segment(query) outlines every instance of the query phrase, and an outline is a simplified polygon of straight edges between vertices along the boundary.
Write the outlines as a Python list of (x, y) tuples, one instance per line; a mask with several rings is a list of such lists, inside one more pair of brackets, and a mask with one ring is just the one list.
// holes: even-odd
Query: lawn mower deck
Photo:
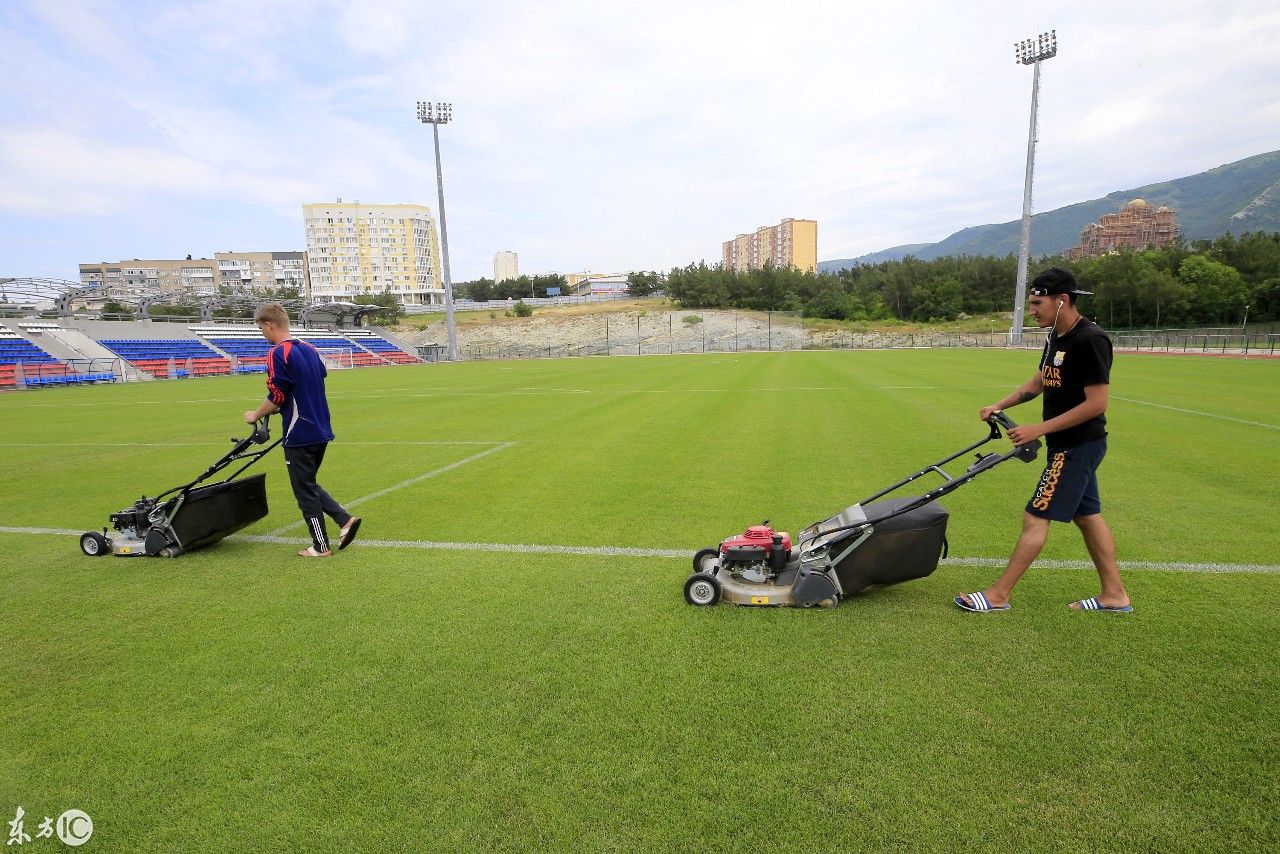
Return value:
[[(829, 517), (808, 526), (795, 537), (769, 527), (768, 520), (724, 541), (717, 547), (700, 550), (693, 558), (694, 571), (683, 587), (687, 603), (705, 607), (722, 601), (749, 606), (835, 607), (841, 599), (874, 586), (883, 586), (928, 576), (947, 552), (946, 529), (949, 513), (936, 500), (1007, 460), (1034, 461), (1041, 445), (1039, 440), (1020, 445), (1003, 454), (979, 453), (962, 475), (952, 477), (942, 467), (1000, 437), (1002, 427), (1007, 431), (1017, 425), (1000, 411), (988, 419), (988, 436)], [(945, 483), (921, 496), (890, 498), (884, 497), (930, 472), (940, 475)]]

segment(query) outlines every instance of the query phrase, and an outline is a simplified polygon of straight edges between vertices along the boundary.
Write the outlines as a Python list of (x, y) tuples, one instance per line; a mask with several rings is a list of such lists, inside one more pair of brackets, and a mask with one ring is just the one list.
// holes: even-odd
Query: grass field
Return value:
[[(71, 533), (97, 527), (139, 495), (191, 479), (244, 431), (238, 416), (261, 396), (261, 378), (243, 377), (27, 392), (0, 397), (0, 818), (8, 824), (21, 804), (35, 851), (61, 846), (35, 837), (39, 820), (78, 807), (95, 821), (87, 850), (278, 851), (361, 850), (1269, 850), (1280, 844), (1280, 667), (1275, 645), (1280, 634), (1280, 362), (1120, 355), (1112, 378), (1111, 450), (1101, 470), (1104, 510), (1115, 532), (1134, 614), (1072, 614), (1065, 603), (1097, 592), (1076, 530), (1059, 525), (1005, 614), (962, 614), (950, 597), (989, 584), (1011, 547), (1039, 467), (1009, 461), (949, 497), (951, 556), (931, 577), (851, 598), (832, 611), (688, 607), (681, 595), (688, 557), (575, 553), (568, 546), (695, 551), (766, 517), (792, 532), (981, 437), (977, 411), (1032, 374), (1036, 355), (995, 350), (757, 354), (470, 363), (334, 372), (329, 387), (337, 434), (320, 480), (366, 519), (357, 545), (326, 562), (293, 558), (303, 541), (279, 452), (265, 461), (272, 514), (240, 536), (175, 560), (82, 557)], [(1037, 420), (1034, 404), (1010, 412), (1017, 420)]]

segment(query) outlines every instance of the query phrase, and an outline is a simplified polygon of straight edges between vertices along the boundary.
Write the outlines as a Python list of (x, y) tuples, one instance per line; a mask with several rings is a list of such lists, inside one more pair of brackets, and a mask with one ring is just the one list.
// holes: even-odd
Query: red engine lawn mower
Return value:
[[(988, 436), (841, 511), (834, 516), (807, 526), (795, 538), (764, 523), (747, 528), (744, 533), (725, 540), (717, 547), (700, 550), (693, 558), (694, 573), (685, 582), (684, 593), (687, 603), (705, 607), (725, 601), (741, 605), (772, 606), (835, 607), (841, 599), (871, 587), (894, 584), (930, 575), (947, 552), (946, 527), (949, 514), (936, 500), (1013, 457), (1028, 463), (1036, 459), (1041, 443), (1038, 439), (1001, 454), (979, 452), (963, 474), (953, 477), (942, 467), (990, 442), (1001, 439), (1001, 427), (1007, 432), (1017, 425), (1001, 411), (990, 416)], [(930, 472), (942, 476), (944, 483), (921, 496), (892, 498), (884, 497)]]

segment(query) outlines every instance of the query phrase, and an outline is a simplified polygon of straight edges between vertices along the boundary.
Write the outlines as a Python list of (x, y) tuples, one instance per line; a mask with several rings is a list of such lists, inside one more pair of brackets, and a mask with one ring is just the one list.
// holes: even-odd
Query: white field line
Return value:
[(1112, 399), (1188, 414), (1223, 420), (1252, 426), (1256, 426), (1274, 430), (1280, 430), (1280, 426), (1266, 423), (1253, 421), (1207, 412), (1182, 408), (1141, 400), (1123, 397), (1113, 396)]
[[(220, 443), (216, 439), (205, 442), (151, 442), (147, 443), (137, 442), (132, 443), (92, 442), (0, 442), (0, 447), (209, 447)], [(488, 446), (500, 443), (490, 441), (440, 441), (418, 440), (374, 440), (370, 441), (350, 440), (338, 440), (335, 444), (361, 446)]]
[[(524, 554), (552, 554), (598, 556), (670, 558), (690, 559), (694, 550), (644, 548), (612, 546), (585, 546), (406, 540), (387, 540), (359, 538), (356, 543), (362, 548), (402, 549), (436, 551), (468, 551)], [(1280, 574), (1280, 565), (1252, 564), (1133, 561), (1120, 561), (1120, 568), (1127, 571), (1138, 570), (1199, 573), (1229, 573)], [(84, 531), (62, 528), (0, 526), (0, 534), (19, 534), (49, 536), (80, 536)], [(1006, 558), (948, 558), (941, 561), (942, 566), (1002, 567), (1006, 564)], [(273, 534), (259, 535), (238, 535), (227, 537), (230, 541), (297, 545), (297, 540)], [(1092, 569), (1091, 562), (1080, 560), (1044, 560), (1035, 562), (1034, 567), (1050, 569)]]
[(94, 402), (29, 403), (25, 405), (35, 408), (96, 407), (111, 405), (131, 406), (148, 405), (171, 407), (181, 405), (200, 403), (231, 403), (245, 400), (244, 396), (233, 398), (181, 399), (151, 400), (105, 400)]
[[(513, 446), (517, 442), (504, 442), (468, 457), (413, 477), (356, 499), (343, 505), (348, 509), (357, 507), (369, 501), (442, 474), (464, 465)], [(290, 530), (300, 527), (306, 524), (302, 519), (269, 532), (268, 536), (278, 536)]]

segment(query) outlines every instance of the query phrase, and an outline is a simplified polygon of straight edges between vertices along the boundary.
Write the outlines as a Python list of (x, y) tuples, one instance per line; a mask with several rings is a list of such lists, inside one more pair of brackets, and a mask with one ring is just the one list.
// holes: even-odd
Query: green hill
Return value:
[[(1212, 239), (1229, 232), (1238, 234), (1248, 231), (1280, 231), (1280, 151), (1272, 151), (1183, 178), (1110, 193), (1104, 197), (1037, 214), (1032, 219), (1030, 255), (1038, 257), (1060, 253), (1077, 244), (1081, 230), (1107, 213), (1115, 212), (1132, 199), (1141, 198), (1153, 205), (1167, 205), (1175, 210), (1182, 234), (1187, 240)], [(900, 246), (856, 258), (820, 262), (820, 270), (833, 270), (861, 264), (900, 259), (908, 254), (926, 260), (949, 255), (988, 256), (1000, 257), (1018, 252), (1021, 220), (965, 228), (936, 243)]]

